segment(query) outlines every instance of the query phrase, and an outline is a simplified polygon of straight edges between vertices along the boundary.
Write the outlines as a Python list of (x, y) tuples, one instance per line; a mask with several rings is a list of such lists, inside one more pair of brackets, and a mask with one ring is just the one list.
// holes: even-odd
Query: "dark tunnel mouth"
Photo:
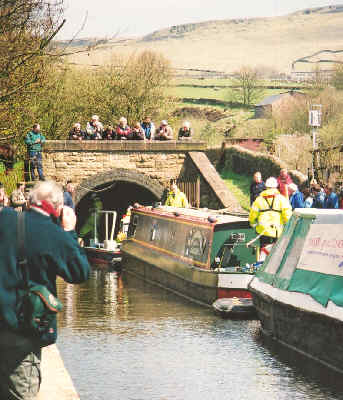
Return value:
[[(94, 202), (94, 194), (102, 201), (102, 210), (110, 210), (117, 211), (116, 234), (119, 230), (120, 220), (127, 210), (127, 208), (137, 202), (142, 205), (150, 205), (154, 202), (160, 200), (153, 192), (146, 187), (139, 184), (122, 180), (113, 180), (115, 181), (105, 183), (95, 187), (84, 196), (81, 198), (76, 207), (77, 221), (76, 231), (79, 233), (81, 228), (82, 228), (88, 219), (90, 217)], [(103, 233), (99, 231), (99, 236), (100, 240), (103, 239)]]

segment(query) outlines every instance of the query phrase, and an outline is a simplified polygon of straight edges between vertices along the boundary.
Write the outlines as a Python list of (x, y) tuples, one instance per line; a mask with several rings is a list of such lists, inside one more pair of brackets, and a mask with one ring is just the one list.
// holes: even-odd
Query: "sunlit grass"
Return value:
[(9, 196), (12, 192), (12, 191), (16, 189), (16, 183), (24, 180), (24, 163), (25, 162), (21, 161), (16, 163), (15, 164), (13, 170), (9, 170), (7, 174), (6, 173), (4, 165), (0, 161), (0, 182), (4, 185), (5, 189), (5, 191)]
[(252, 177), (244, 175), (240, 175), (235, 173), (231, 171), (223, 171), (221, 174), (222, 179), (224, 180), (229, 189), (237, 199), (242, 208), (248, 211), (250, 207), (250, 186), (252, 179)]

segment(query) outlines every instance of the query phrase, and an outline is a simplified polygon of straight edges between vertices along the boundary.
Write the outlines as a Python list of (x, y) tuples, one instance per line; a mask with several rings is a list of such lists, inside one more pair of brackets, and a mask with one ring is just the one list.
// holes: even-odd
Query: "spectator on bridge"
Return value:
[(103, 133), (103, 137), (102, 135), (103, 140), (115, 140), (116, 138), (116, 134), (115, 129), (111, 126), (107, 126)]
[(33, 127), (31, 131), (27, 133), (25, 140), (27, 147), (29, 158), (30, 164), (29, 162), (30, 168), (31, 180), (34, 181), (36, 177), (35, 176), (35, 169), (37, 169), (40, 180), (45, 180), (43, 173), (42, 162), (42, 156), (41, 152), (42, 150), (42, 146), (45, 142), (45, 137), (40, 131), (40, 126), (37, 122)]
[(11, 206), (17, 211), (24, 211), (26, 208), (27, 201), (25, 195), (25, 182), (18, 182), (16, 186), (17, 186), (17, 189), (13, 191), (10, 197), (11, 202)]
[(131, 128), (129, 127), (127, 123), (127, 119), (125, 117), (121, 117), (119, 120), (119, 123), (116, 129), (116, 133), (118, 141), (119, 140), (125, 140), (129, 139), (129, 136), (131, 132)]
[(63, 194), (64, 205), (70, 207), (75, 211), (75, 207), (73, 199), (74, 187), (74, 186), (71, 180), (68, 180), (65, 187)]
[(134, 125), (129, 136), (129, 139), (134, 140), (145, 140), (145, 136), (144, 131), (139, 122), (137, 121)]
[(173, 131), (166, 120), (162, 120), (161, 123), (161, 124), (157, 131), (155, 136), (155, 140), (164, 140), (162, 141), (169, 140), (173, 140)]
[(325, 191), (326, 195), (324, 203), (324, 208), (329, 209), (335, 209), (339, 208), (339, 202), (338, 195), (335, 193), (334, 188), (332, 184), (328, 184), (327, 186), (326, 184)]
[(178, 140), (189, 140), (191, 139), (193, 135), (193, 131), (191, 127), (191, 125), (189, 121), (184, 121), (181, 128), (179, 130), (178, 136)]
[(146, 139), (150, 141), (155, 139), (155, 133), (156, 129), (154, 124), (151, 120), (151, 118), (150, 116), (146, 116), (141, 124), (141, 126), (144, 132), (145, 136)]
[(292, 183), (288, 185), (288, 187), (290, 198), (289, 200), (293, 210), (296, 208), (303, 208), (305, 207), (303, 193), (298, 190), (298, 186), (296, 184)]
[(288, 199), (289, 197), (288, 185), (294, 182), (292, 180), (288, 173), (287, 169), (284, 168), (280, 170), (280, 174), (278, 178), (277, 177), (278, 188), (279, 192)]
[(83, 140), (87, 139), (87, 135), (86, 132), (81, 130), (81, 124), (79, 123), (75, 123), (73, 126), (72, 130), (69, 133), (69, 140)]
[(254, 175), (253, 177), (253, 181), (250, 186), (250, 205), (252, 205), (252, 204), (259, 195), (260, 193), (266, 189), (265, 184), (262, 179), (261, 172), (257, 171)]
[(102, 139), (103, 130), (104, 130), (103, 124), (99, 121), (99, 117), (97, 115), (93, 115), (91, 119), (91, 121), (87, 122), (86, 131), (89, 138), (89, 139), (94, 140), (98, 140)]

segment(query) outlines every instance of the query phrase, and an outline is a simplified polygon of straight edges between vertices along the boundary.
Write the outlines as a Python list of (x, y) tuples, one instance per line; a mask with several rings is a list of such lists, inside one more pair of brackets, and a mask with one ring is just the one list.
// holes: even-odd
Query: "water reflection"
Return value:
[(81, 286), (68, 285), (62, 281), (58, 282), (59, 297), (65, 305), (59, 320), (60, 330), (59, 347), (82, 400), (92, 399), (157, 399), (161, 400), (220, 399), (297, 399), (338, 399), (343, 397), (338, 392), (307, 377), (275, 355), (268, 347), (261, 345), (259, 321), (233, 321), (221, 319), (213, 314), (211, 310), (190, 303), (165, 291), (149, 285), (129, 275), (118, 276), (114, 273), (94, 271), (90, 280)]

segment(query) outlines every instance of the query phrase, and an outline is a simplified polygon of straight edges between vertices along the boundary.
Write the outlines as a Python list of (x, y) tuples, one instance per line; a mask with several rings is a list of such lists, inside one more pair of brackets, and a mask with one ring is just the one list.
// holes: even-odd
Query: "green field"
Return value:
[(252, 178), (250, 176), (240, 175), (235, 173), (231, 171), (223, 171), (221, 174), (222, 179), (224, 180), (229, 189), (233, 194), (236, 198), (240, 204), (242, 208), (248, 211), (250, 207), (250, 186)]

